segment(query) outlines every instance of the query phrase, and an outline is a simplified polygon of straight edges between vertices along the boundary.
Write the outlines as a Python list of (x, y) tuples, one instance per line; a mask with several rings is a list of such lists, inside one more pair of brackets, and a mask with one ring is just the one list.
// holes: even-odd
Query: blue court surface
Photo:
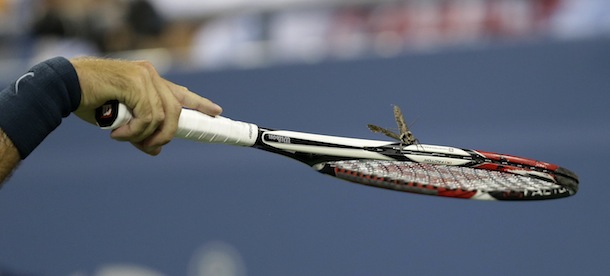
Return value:
[(138, 270), (145, 275), (205, 275), (203, 271), (224, 271), (234, 275), (601, 275), (610, 273), (610, 204), (607, 172), (610, 153), (610, 39), (572, 42), (538, 42), (478, 49), (455, 49), (436, 53), (412, 54), (390, 59), (376, 59), (217, 72), (170, 73), (167, 77), (223, 105), (225, 116), (273, 128), (372, 139), (385, 139), (365, 128), (368, 123), (394, 128), (391, 105), (399, 105), (420, 142), (506, 153), (551, 162), (575, 171), (580, 177), (580, 192), (568, 199), (534, 202), (483, 202), (415, 195), (351, 184), (316, 173), (312, 169), (288, 158), (248, 148), (173, 140), (158, 157), (148, 157), (129, 145), (108, 139), (108, 133), (70, 116), (19, 168), (0, 193), (0, 268), (33, 275), (100, 275), (121, 270)]

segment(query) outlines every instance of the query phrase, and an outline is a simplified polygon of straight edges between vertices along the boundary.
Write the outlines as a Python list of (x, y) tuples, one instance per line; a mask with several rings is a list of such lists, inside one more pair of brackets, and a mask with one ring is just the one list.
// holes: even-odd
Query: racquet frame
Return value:
[[(183, 109), (180, 118), (176, 137), (206, 143), (217, 143), (250, 147), (286, 156), (304, 163), (322, 173), (360, 184), (399, 191), (458, 198), (486, 200), (537, 200), (567, 197), (575, 194), (578, 189), (578, 177), (571, 171), (553, 164), (526, 158), (483, 151), (417, 143), (405, 144), (406, 141), (416, 142), (411, 133), (408, 140), (402, 140), (398, 142), (352, 138), (264, 128), (254, 124), (237, 121), (222, 117), (211, 117), (193, 110)], [(424, 170), (446, 171), (447, 169), (480, 172), (494, 172), (495, 175), (544, 184), (525, 188), (513, 188), (509, 185), (502, 188), (450, 187), (417, 181), (389, 177), (375, 173), (349, 170), (342, 167), (341, 162), (374, 162), (369, 160), (383, 161), (392, 166), (402, 166)], [(126, 106), (116, 101), (110, 101), (96, 111), (96, 119), (101, 128), (114, 129), (127, 123), (133, 116)]]

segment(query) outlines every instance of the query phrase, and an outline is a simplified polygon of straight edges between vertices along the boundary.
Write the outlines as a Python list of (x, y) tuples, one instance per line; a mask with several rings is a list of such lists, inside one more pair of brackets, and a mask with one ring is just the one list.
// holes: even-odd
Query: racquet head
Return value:
[(352, 182), (382, 188), (412, 193), (477, 200), (535, 200), (559, 198), (574, 195), (578, 189), (578, 179), (576, 175), (565, 169), (558, 167), (554, 171), (543, 172), (523, 170), (497, 170), (484, 168), (431, 164), (406, 161), (376, 160), (360, 159), (362, 160), (347, 160), (324, 162), (313, 167), (323, 173)]

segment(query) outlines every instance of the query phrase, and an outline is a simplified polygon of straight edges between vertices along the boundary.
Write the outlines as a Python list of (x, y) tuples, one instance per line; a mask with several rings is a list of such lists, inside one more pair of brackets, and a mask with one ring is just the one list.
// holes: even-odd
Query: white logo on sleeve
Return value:
[(21, 81), (25, 78), (29, 76), (32, 77), (36, 76), (35, 75), (33, 72), (29, 72), (25, 74), (18, 79), (17, 80), (15, 84), (15, 95), (19, 94), (18, 93), (19, 87), (20, 80)]

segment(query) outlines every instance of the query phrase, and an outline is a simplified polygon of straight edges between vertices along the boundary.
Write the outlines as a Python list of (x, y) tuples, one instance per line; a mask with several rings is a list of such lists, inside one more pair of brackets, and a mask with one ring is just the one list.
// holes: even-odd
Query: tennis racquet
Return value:
[[(483, 151), (444, 146), (421, 144), (406, 145), (395, 142), (331, 136), (292, 131), (263, 128), (251, 123), (236, 121), (220, 116), (214, 117), (189, 109), (183, 109), (180, 115), (178, 129), (175, 137), (206, 143), (216, 143), (255, 148), (289, 157), (304, 163), (321, 173), (355, 183), (398, 191), (447, 197), (480, 200), (536, 200), (562, 198), (574, 195), (578, 189), (578, 177), (573, 172), (553, 164), (520, 157)], [(117, 101), (111, 101), (96, 110), (96, 119), (99, 126), (105, 129), (114, 129), (126, 123), (133, 117), (129, 109)]]

